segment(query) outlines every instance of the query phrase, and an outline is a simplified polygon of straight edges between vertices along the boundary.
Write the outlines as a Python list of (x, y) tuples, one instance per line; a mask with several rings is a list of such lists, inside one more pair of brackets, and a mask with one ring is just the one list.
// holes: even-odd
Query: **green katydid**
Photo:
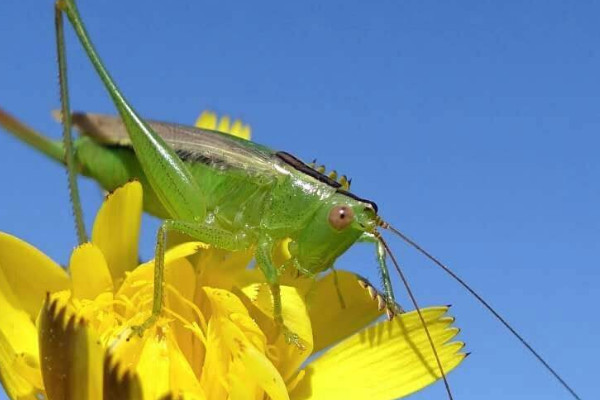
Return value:
[[(575, 398), (580, 398), (505, 320), (460, 278), (410, 239), (380, 218), (375, 203), (350, 193), (345, 182), (339, 182), (308, 165), (286, 152), (278, 152), (257, 144), (217, 132), (161, 122), (146, 121), (140, 118), (123, 96), (98, 57), (86, 32), (73, 0), (58, 0), (56, 9), (57, 39), (65, 144), (51, 141), (26, 128), (5, 114), (0, 113), (0, 122), (19, 137), (56, 160), (67, 163), (69, 180), (79, 239), (85, 242), (85, 230), (82, 222), (75, 176), (77, 172), (97, 180), (103, 188), (110, 191), (132, 179), (139, 179), (145, 189), (145, 211), (164, 219), (157, 236), (153, 313), (144, 324), (135, 328), (140, 334), (152, 324), (161, 311), (163, 294), (163, 257), (168, 232), (177, 231), (225, 250), (254, 249), (257, 265), (261, 268), (272, 291), (275, 318), (284, 330), (285, 322), (282, 318), (278, 279), (280, 268), (294, 268), (301, 274), (312, 276), (332, 267), (335, 260), (357, 241), (373, 242), (377, 250), (377, 258), (383, 281), (383, 301), (390, 320), (397, 310), (386, 260), (389, 256), (400, 275), (415, 308), (420, 309), (390, 249), (379, 233), (379, 229), (390, 230), (428, 257), (467, 289), (529, 349)], [(71, 114), (68, 102), (62, 21), (63, 12), (67, 16), (86, 52), (119, 111), (120, 117), (86, 114)], [(285, 266), (273, 264), (273, 247), (285, 239), (290, 239), (288, 247), (292, 256)], [(70, 137), (71, 124), (85, 134), (73, 143)], [(291, 342), (295, 340), (293, 332), (286, 332)], [(438, 367), (446, 380), (438, 359)]]

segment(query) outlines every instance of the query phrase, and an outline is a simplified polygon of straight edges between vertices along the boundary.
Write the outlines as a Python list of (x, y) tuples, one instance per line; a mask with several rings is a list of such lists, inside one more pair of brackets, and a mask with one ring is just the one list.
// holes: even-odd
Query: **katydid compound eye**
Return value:
[(337, 205), (332, 208), (329, 214), (329, 222), (333, 228), (337, 230), (341, 230), (345, 228), (351, 224), (354, 218), (354, 213), (351, 207), (344, 205)]

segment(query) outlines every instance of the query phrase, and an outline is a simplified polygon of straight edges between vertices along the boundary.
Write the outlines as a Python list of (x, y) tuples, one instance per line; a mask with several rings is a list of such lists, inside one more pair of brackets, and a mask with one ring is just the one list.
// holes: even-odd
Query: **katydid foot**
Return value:
[(152, 327), (156, 322), (158, 318), (158, 314), (152, 314), (151, 316), (146, 319), (143, 323), (139, 325), (130, 326), (131, 332), (127, 340), (129, 340), (134, 336), (136, 335), (142, 338), (146, 330)]
[(305, 351), (306, 347), (302, 342), (298, 334), (294, 333), (284, 326), (283, 327), (283, 333), (286, 344), (295, 346), (297, 348), (301, 351)]
[(283, 322), (280, 314), (279, 316), (275, 315), (275, 321), (277, 325), (279, 334), (282, 333), (286, 344), (295, 346), (297, 348), (301, 351), (305, 351), (306, 347), (302, 341), (299, 335), (287, 328)]

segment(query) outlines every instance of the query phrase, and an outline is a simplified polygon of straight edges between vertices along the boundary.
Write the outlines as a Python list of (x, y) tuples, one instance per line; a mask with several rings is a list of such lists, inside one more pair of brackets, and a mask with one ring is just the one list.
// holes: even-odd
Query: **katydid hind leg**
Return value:
[[(159, 231), (156, 250), (153, 307), (151, 317), (140, 326), (133, 328), (140, 334), (154, 322), (162, 310), (165, 239), (168, 230), (178, 230), (200, 240), (215, 230), (203, 230), (201, 225), (194, 226), (193, 221), (203, 221), (206, 215), (206, 200), (188, 168), (170, 147), (138, 115), (124, 97), (112, 79), (95, 50), (87, 33), (75, 4), (74, 0), (59, 0), (56, 4), (57, 21), (62, 21), (62, 11), (66, 14), (75, 32), (89, 59), (105, 86), (122, 118), (132, 142), (136, 155), (151, 186), (162, 204), (173, 219), (164, 221)], [(59, 57), (61, 48), (64, 52), (64, 43), (62, 25), (57, 23), (57, 39), (59, 43)], [(70, 112), (63, 101), (63, 117), (67, 122), (65, 131), (67, 131)]]
[(57, 12), (65, 12), (76, 34), (88, 57), (105, 86), (122, 118), (132, 142), (137, 157), (150, 184), (165, 208), (173, 219), (189, 221), (202, 221), (206, 214), (206, 200), (188, 168), (183, 162), (161, 137), (152, 130), (145, 121), (141, 119), (120, 91), (100, 59), (88, 35), (78, 11), (74, 0), (58, 0), (57, 5)]

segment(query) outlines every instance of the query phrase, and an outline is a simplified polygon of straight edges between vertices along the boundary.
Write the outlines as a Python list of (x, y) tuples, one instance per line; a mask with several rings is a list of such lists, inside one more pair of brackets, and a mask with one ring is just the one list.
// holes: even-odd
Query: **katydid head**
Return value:
[(296, 258), (302, 268), (313, 273), (317, 273), (331, 267), (334, 261), (350, 247), (351, 247), (364, 232), (372, 232), (377, 226), (377, 216), (374, 204), (350, 197), (342, 193), (336, 193), (319, 207), (310, 220), (304, 227), (290, 250)]

